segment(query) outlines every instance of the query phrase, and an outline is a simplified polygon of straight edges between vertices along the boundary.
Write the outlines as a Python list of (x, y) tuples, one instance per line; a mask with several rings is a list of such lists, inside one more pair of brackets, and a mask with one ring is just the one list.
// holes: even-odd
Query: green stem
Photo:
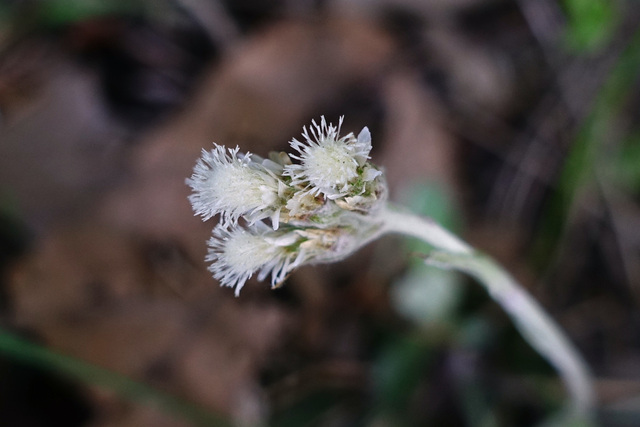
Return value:
[(421, 239), (438, 249), (427, 257), (426, 263), (446, 268), (452, 268), (471, 275), (484, 285), (491, 296), (510, 316), (527, 342), (555, 368), (561, 377), (567, 389), (570, 399), (560, 425), (576, 422), (586, 425), (591, 424), (594, 398), (590, 373), (581, 356), (557, 324), (533, 298), (503, 269), (489, 258), (473, 250), (466, 244), (434, 222), (394, 208), (390, 207), (381, 214), (385, 223), (384, 232), (405, 234)]

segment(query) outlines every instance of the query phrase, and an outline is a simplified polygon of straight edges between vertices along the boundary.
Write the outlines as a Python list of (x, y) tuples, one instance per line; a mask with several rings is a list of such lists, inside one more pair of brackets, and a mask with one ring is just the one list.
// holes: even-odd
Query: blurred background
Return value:
[(640, 6), (633, 0), (134, 0), (5, 0), (0, 3), (0, 419), (5, 426), (379, 426), (534, 426), (560, 407), (567, 396), (556, 374), (523, 340), (504, 313), (477, 283), (457, 274), (426, 268), (413, 255), (429, 250), (409, 240), (386, 236), (339, 264), (301, 268), (280, 289), (272, 291), (267, 284), (250, 281), (238, 299), (212, 279), (203, 260), (212, 225), (193, 216), (185, 183), (202, 148), (211, 149), (213, 141), (265, 156), (270, 150), (287, 150), (287, 142), (321, 114), (334, 123), (344, 114), (343, 133), (370, 127), (373, 140), (372, 162), (385, 167), (393, 199), (437, 220), (501, 262), (542, 303), (580, 350), (595, 374), (600, 424), (613, 427), (640, 426)]

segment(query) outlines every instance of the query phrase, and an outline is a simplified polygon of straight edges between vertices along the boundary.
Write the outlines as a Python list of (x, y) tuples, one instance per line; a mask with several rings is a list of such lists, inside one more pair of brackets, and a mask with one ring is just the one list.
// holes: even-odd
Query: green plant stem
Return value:
[(558, 423), (587, 425), (591, 424), (594, 398), (590, 373), (581, 356), (557, 324), (533, 298), (502, 268), (490, 258), (479, 253), (431, 220), (425, 219), (408, 212), (389, 206), (381, 215), (384, 222), (383, 232), (400, 233), (418, 238), (432, 245), (436, 249), (424, 259), (427, 264), (462, 271), (475, 278), (484, 285), (492, 298), (501, 305), (514, 322), (527, 342), (555, 368), (562, 379), (568, 392), (570, 400)]

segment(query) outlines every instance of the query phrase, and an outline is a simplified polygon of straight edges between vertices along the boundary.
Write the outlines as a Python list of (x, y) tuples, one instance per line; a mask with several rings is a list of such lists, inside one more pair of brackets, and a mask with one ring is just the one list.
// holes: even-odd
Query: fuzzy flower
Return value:
[(260, 221), (245, 228), (239, 225), (229, 226), (219, 225), (214, 229), (212, 237), (208, 242), (209, 250), (205, 260), (211, 263), (209, 269), (221, 285), (234, 288), (237, 297), (244, 284), (257, 272), (259, 281), (270, 275), (272, 288), (280, 287), (291, 271), (300, 266), (306, 264), (333, 262), (343, 259), (379, 233), (379, 223), (358, 224), (352, 223), (347, 227), (313, 228), (283, 227), (279, 230), (273, 230)]
[(235, 288), (235, 294), (238, 295), (245, 282), (258, 272), (258, 279), (263, 280), (271, 273), (273, 286), (284, 281), (288, 273), (299, 264), (300, 253), (288, 248), (296, 243), (297, 235), (275, 232), (267, 227), (264, 223), (259, 222), (246, 229), (238, 226), (228, 227), (220, 224), (214, 229), (212, 237), (208, 242), (209, 250), (205, 260), (211, 263), (209, 269), (221, 285)]
[(214, 149), (210, 151), (203, 150), (202, 156), (196, 164), (192, 177), (185, 181), (194, 192), (189, 198), (195, 212), (206, 220), (220, 213), (224, 223), (235, 223), (241, 215), (251, 222), (270, 217), (276, 228), (279, 221), (281, 199), (286, 188), (278, 176), (282, 171), (282, 166), (270, 160), (264, 160), (257, 156), (239, 153), (239, 147), (226, 149), (222, 146), (216, 144)]
[[(298, 154), (271, 153), (267, 160), (255, 155), (239, 153), (239, 148), (229, 149), (216, 144), (212, 151), (204, 151), (196, 165), (193, 174), (186, 182), (194, 190), (189, 199), (195, 212), (206, 220), (219, 214), (220, 221), (213, 231), (206, 260), (213, 275), (223, 286), (234, 287), (237, 295), (246, 282), (256, 273), (260, 281), (270, 275), (273, 288), (279, 286), (293, 269), (304, 264), (336, 261), (346, 257), (380, 232), (382, 223), (377, 215), (387, 199), (386, 184), (382, 172), (368, 161), (371, 144), (370, 132), (365, 127), (356, 138), (352, 133), (343, 137), (339, 136), (342, 118), (336, 128), (322, 117), (319, 125), (314, 120), (309, 130), (303, 129), (304, 143), (294, 139), (291, 144)], [(269, 217), (273, 226), (268, 228), (264, 220)]]
[(314, 195), (323, 195), (330, 199), (335, 199), (352, 194), (358, 184), (374, 180), (381, 172), (371, 167), (365, 167), (371, 148), (371, 139), (369, 129), (364, 127), (356, 139), (352, 132), (341, 138), (339, 134), (343, 119), (342, 116), (337, 127), (327, 123), (323, 115), (319, 125), (314, 120), (309, 130), (304, 126), (303, 131), (304, 143), (294, 138), (289, 145), (299, 153), (290, 156), (301, 163), (285, 166), (283, 175), (292, 177), (292, 185), (305, 185), (307, 191)]

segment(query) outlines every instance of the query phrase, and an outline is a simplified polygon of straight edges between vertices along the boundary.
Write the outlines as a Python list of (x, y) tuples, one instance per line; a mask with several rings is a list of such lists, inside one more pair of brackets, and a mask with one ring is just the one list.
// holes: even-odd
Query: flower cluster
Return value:
[[(211, 263), (209, 269), (222, 285), (236, 288), (236, 296), (248, 279), (258, 272), (258, 279), (262, 280), (270, 274), (273, 288), (279, 286), (293, 269), (305, 263), (331, 262), (343, 258), (377, 235), (380, 225), (375, 215), (387, 197), (387, 191), (382, 172), (368, 161), (371, 148), (371, 136), (366, 126), (356, 137), (353, 133), (340, 137), (342, 118), (336, 127), (322, 117), (319, 125), (314, 121), (309, 129), (303, 128), (303, 141), (293, 139), (290, 143), (296, 154), (273, 153), (267, 158), (218, 145), (211, 151), (204, 150), (194, 169), (193, 175), (186, 182), (194, 192), (189, 198), (195, 213), (206, 220), (220, 214), (220, 220), (208, 242), (209, 250), (206, 260)], [(269, 218), (270, 227), (265, 222)]]

